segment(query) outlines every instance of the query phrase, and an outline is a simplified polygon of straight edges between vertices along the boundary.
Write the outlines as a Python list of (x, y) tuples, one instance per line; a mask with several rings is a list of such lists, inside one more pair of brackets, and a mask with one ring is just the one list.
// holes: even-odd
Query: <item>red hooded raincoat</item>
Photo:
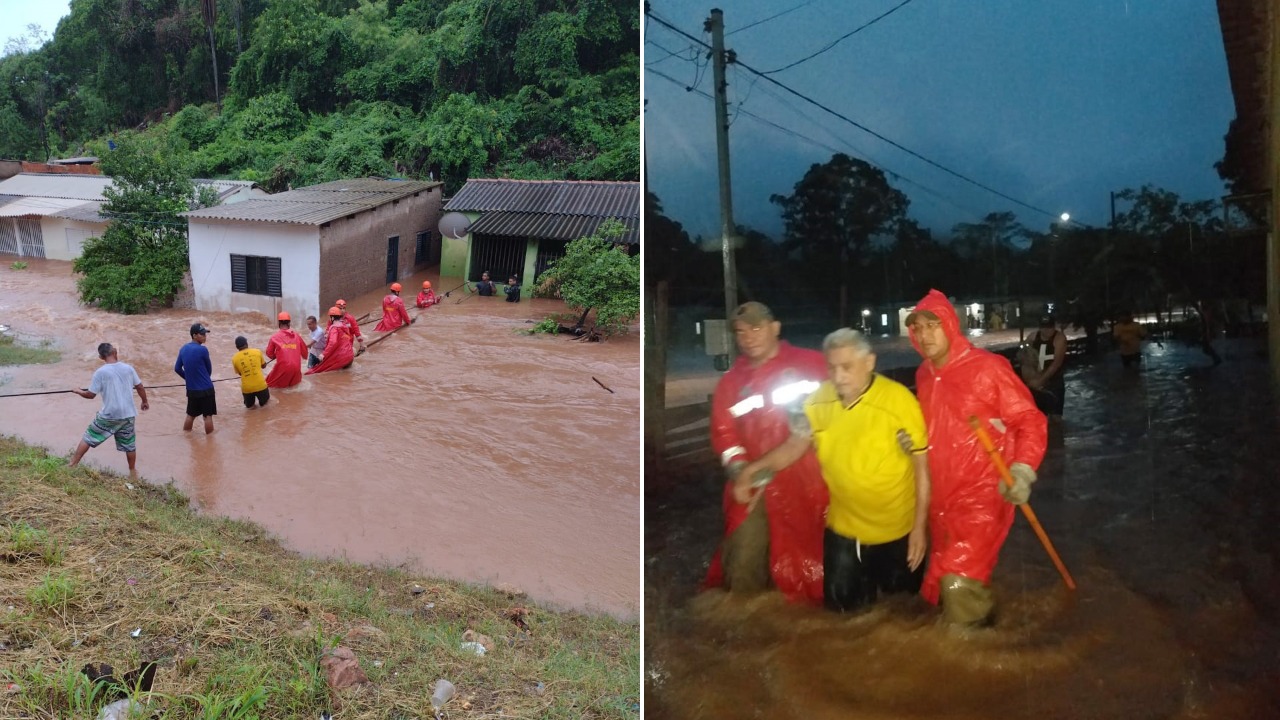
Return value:
[[(968, 423), (970, 416), (979, 417), (1008, 465), (1019, 461), (1037, 469), (1047, 446), (1047, 419), (1036, 407), (1031, 395), (1006, 358), (975, 347), (966, 339), (950, 301), (939, 291), (933, 289), (914, 309), (932, 311), (939, 319), (951, 344), (947, 362), (939, 369), (927, 358), (916, 371), (917, 394), (924, 414), (931, 448), (928, 457), (933, 492), (929, 512), (930, 552), (921, 595), (931, 603), (938, 603), (940, 577), (950, 573), (988, 583), (1013, 519), (1015, 508), (999, 495), (1000, 476)], [(912, 330), (911, 341), (919, 352), (919, 341)]]

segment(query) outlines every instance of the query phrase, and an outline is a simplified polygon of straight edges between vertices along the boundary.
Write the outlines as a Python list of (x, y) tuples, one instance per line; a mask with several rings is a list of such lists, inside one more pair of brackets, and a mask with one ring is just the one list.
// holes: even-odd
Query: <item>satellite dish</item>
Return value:
[(442, 236), (449, 237), (456, 239), (461, 239), (469, 230), (471, 222), (466, 215), (456, 212), (451, 212), (446, 214), (440, 219), (438, 227)]

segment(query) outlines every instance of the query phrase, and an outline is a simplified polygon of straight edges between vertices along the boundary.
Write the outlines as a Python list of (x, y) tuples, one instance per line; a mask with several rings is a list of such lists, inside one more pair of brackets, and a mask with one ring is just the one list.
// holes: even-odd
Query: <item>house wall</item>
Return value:
[(368, 211), (334, 221), (320, 228), (319, 295), (328, 304), (341, 297), (350, 298), (386, 287), (388, 237), (399, 236), (398, 259), (396, 279), (402, 280), (420, 269), (414, 266), (416, 234), (423, 231), (438, 233), (441, 203), (440, 187), (436, 187)]
[[(471, 234), (467, 233), (460, 240), (442, 234), (442, 256), (439, 274), (443, 277), (457, 277), (462, 278), (469, 277), (470, 261)], [(475, 222), (480, 213), (464, 213), (471, 223)], [(436, 228), (438, 233), (438, 220)]]
[(43, 217), (41, 223), (46, 258), (69, 261), (77, 259), (82, 253), (83, 244), (88, 238), (101, 236), (106, 227), (106, 223), (95, 223), (57, 218)]
[[(320, 247), (318, 227), (283, 223), (202, 222), (189, 220), (189, 253), (196, 309), (203, 311), (230, 312), (259, 312), (271, 319), (282, 310), (297, 316), (320, 313)], [(232, 292), (230, 254), (238, 254), (281, 258), (281, 298)]]

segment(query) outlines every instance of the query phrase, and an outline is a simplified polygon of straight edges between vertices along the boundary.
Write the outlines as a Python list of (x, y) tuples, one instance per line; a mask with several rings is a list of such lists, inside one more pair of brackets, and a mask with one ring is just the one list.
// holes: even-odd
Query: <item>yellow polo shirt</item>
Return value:
[(247, 348), (238, 352), (232, 359), (233, 367), (242, 379), (242, 394), (252, 394), (268, 388), (263, 372), (265, 361), (263, 355), (260, 350), (253, 348)]
[(902, 450), (896, 438), (898, 429), (906, 429), (916, 449), (928, 448), (927, 433), (921, 409), (914, 395), (904, 385), (876, 373), (867, 391), (849, 407), (843, 404), (833, 383), (827, 380), (805, 401), (805, 411), (812, 433), (812, 440), (831, 496), (826, 525), (837, 534), (869, 544), (879, 544), (903, 538), (913, 528), (915, 509), (915, 476), (911, 456)]

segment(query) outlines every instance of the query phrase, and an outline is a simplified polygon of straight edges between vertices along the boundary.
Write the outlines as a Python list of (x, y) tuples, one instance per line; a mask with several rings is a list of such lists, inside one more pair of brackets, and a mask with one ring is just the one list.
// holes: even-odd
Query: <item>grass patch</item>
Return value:
[[(87, 663), (109, 663), (122, 672), (150, 660), (159, 664), (151, 694), (138, 697), (166, 719), (319, 717), (326, 711), (347, 720), (431, 718), (430, 689), (437, 677), (451, 680), (459, 693), (445, 708), (446, 718), (638, 718), (639, 682), (639, 625), (606, 617), (554, 611), (496, 591), (379, 568), (303, 558), (284, 550), (259, 527), (244, 522), (196, 515), (179, 493), (144, 484), (129, 492), (121, 479), (87, 468), (75, 468), (10, 439), (0, 437), (0, 687), (15, 686), (0, 695), (0, 717), (61, 718), (94, 716), (107, 699), (78, 670)], [(370, 683), (333, 693), (320, 663), (325, 651), (339, 644), (352, 649)], [(481, 658), (459, 648), (467, 629), (491, 637), (494, 649)]]
[(10, 264), (10, 268), (13, 270), (24, 270), (28, 268), (28, 263), (24, 261), (16, 261)]
[(0, 366), (9, 365), (47, 364), (59, 362), (61, 356), (58, 351), (49, 349), (50, 342), (45, 341), (38, 347), (30, 347), (17, 343), (12, 336), (0, 334)]

